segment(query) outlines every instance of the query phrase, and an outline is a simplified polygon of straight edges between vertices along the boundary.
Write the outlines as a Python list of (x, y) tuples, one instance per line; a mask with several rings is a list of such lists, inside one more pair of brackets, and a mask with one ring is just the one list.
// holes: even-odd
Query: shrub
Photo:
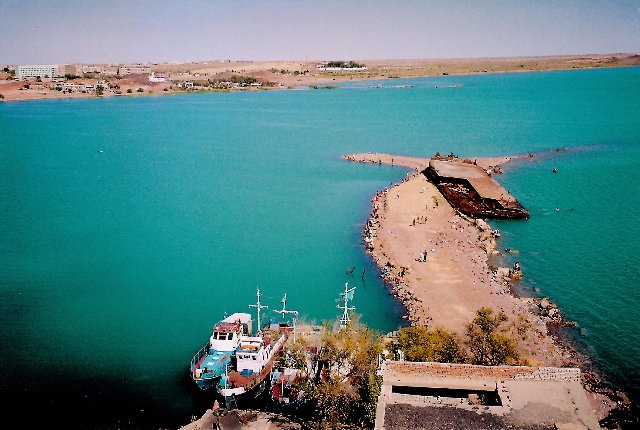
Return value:
[(413, 327), (403, 327), (399, 331), (397, 348), (403, 352), (407, 361), (424, 361), (439, 362), (460, 363), (465, 361), (466, 357), (459, 345), (458, 341), (454, 335), (443, 328), (438, 328), (430, 331), (424, 326), (417, 326)]

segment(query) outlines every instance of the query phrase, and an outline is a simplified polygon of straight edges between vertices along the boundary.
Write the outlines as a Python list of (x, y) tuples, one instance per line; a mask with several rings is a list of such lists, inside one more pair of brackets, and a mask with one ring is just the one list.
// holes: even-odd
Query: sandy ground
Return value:
[[(496, 239), (483, 221), (477, 222), (455, 212), (437, 189), (421, 172), (428, 165), (429, 159), (424, 159), (384, 154), (369, 153), (345, 155), (343, 159), (355, 162), (391, 164), (412, 169), (401, 182), (376, 194), (372, 201), (372, 212), (364, 233), (366, 247), (383, 272), (383, 277), (393, 293), (405, 306), (410, 322), (435, 327), (440, 326), (461, 335), (480, 307), (486, 306), (505, 313), (516, 327), (529, 327), (520, 341), (520, 354), (534, 366), (561, 366), (575, 365), (577, 359), (573, 351), (548, 334), (546, 320), (532, 312), (532, 302), (517, 297), (512, 293), (510, 280), (500, 275), (501, 270), (491, 270), (488, 259), (496, 247)], [(589, 393), (589, 399), (600, 420), (616, 405), (608, 397)], [(486, 169), (506, 163), (514, 157), (476, 159), (477, 164)], [(417, 261), (425, 250), (427, 254), (427, 261)]]
[[(406, 305), (410, 321), (435, 326), (441, 326), (458, 333), (462, 333), (479, 308), (484, 306), (503, 311), (512, 319), (527, 318), (541, 333), (546, 333), (546, 324), (529, 316), (528, 304), (510, 294), (510, 285), (506, 280), (498, 278), (488, 265), (488, 256), (495, 247), (495, 241), (489, 236), (482, 236), (474, 221), (460, 215), (450, 206), (437, 189), (425, 176), (414, 170), (400, 183), (376, 195), (373, 202), (374, 207), (372, 225), (369, 230), (370, 250), (381, 269), (388, 269), (386, 277), (395, 293)], [(544, 335), (536, 332), (530, 354), (534, 362), (549, 365), (561, 365), (564, 358)], [(427, 158), (418, 163), (412, 158), (401, 158), (384, 154), (355, 154), (345, 158), (374, 162), (377, 158), (381, 163), (399, 165), (421, 169), (429, 163)], [(481, 167), (505, 163), (509, 158), (497, 159), (476, 159)], [(416, 261), (425, 250), (428, 256), (426, 261)], [(543, 345), (552, 352), (540, 354)]]
[[(181, 82), (187, 81), (226, 80), (233, 75), (251, 76), (256, 78), (266, 86), (262, 88), (278, 89), (287, 88), (305, 88), (314, 84), (329, 84), (353, 80), (374, 80), (400, 78), (495, 73), (636, 66), (640, 64), (640, 54), (609, 54), (607, 55), (587, 55), (532, 57), (451, 59), (413, 59), (355, 60), (368, 66), (366, 70), (325, 71), (318, 69), (317, 65), (327, 60), (283, 61), (242, 61), (220, 60), (172, 64), (149, 64), (152, 71), (166, 76), (169, 81)], [(4, 95), (4, 101), (61, 98), (95, 98), (95, 94), (87, 93), (62, 94), (51, 90), (17, 90), (25, 82), (16, 82), (9, 80), (9, 75), (0, 73), (0, 94)], [(146, 75), (135, 76), (131, 75), (120, 79), (105, 77), (113, 84), (118, 84), (122, 96), (140, 96), (136, 91), (139, 87), (144, 89), (143, 95), (176, 93), (183, 92), (173, 82), (161, 83), (149, 83)], [(95, 84), (97, 79), (80, 79), (73, 82)], [(104, 97), (115, 96), (113, 92), (105, 92)], [(126, 89), (132, 89), (133, 94), (127, 94)]]

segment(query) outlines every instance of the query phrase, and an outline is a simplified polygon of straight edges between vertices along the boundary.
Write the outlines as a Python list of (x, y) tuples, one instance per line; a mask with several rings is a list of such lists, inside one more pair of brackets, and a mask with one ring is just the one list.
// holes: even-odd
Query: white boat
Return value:
[[(263, 393), (270, 382), (270, 376), (277, 359), (287, 340), (289, 332), (293, 332), (295, 342), (295, 322), (298, 315), (297, 311), (286, 309), (286, 293), (282, 299), (283, 309), (273, 311), (284, 316), (289, 314), (293, 316), (293, 328), (286, 323), (273, 323), (263, 329), (258, 321), (258, 329), (254, 336), (240, 336), (240, 344), (234, 355), (231, 365), (227, 364), (227, 369), (217, 384), (217, 391), (223, 399), (227, 408), (237, 406), (238, 401), (244, 401), (251, 400)], [(260, 322), (260, 310), (267, 307), (260, 304), (260, 291), (257, 290), (257, 303), (249, 306), (257, 309)]]
[(241, 344), (241, 338), (251, 332), (251, 315), (247, 313), (235, 313), (214, 326), (213, 332), (208, 343), (199, 350), (191, 360), (190, 372), (192, 377), (196, 383), (201, 389), (205, 390), (215, 385), (224, 373), (231, 361), (234, 354)]
[(287, 339), (287, 331), (275, 331), (268, 330), (257, 336), (242, 336), (239, 348), (235, 351), (235, 362), (232, 370), (226, 372), (220, 379), (217, 386), (217, 391), (223, 398), (227, 406), (235, 405), (238, 400), (249, 400), (255, 398), (263, 392), (270, 380), (269, 377), (274, 366), (278, 355), (282, 349)]

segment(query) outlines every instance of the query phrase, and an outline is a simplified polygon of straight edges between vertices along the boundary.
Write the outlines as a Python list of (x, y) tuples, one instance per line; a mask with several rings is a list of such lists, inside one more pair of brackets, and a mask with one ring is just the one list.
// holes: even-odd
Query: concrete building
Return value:
[(103, 70), (102, 66), (98, 65), (83, 65), (82, 68), (82, 73), (95, 73), (100, 74), (104, 71)]
[(21, 65), (16, 67), (16, 76), (18, 80), (36, 79), (39, 77), (42, 79), (52, 78), (60, 76), (59, 69), (59, 65)]
[(148, 78), (149, 82), (155, 83), (159, 83), (166, 82), (166, 78), (165, 77), (160, 75), (156, 76), (154, 72), (152, 72), (150, 77)]
[(133, 65), (131, 66), (121, 66), (118, 71), (118, 73), (120, 76), (132, 74), (150, 74), (152, 69), (148, 66), (137, 65)]
[(68, 92), (80, 92), (85, 89), (85, 84), (81, 84), (68, 82), (63, 82), (59, 83), (56, 83), (50, 86), (51, 90), (56, 90)]
[(410, 427), (415, 430), (427, 429), (431, 430), (450, 429), (455, 422), (455, 428), (502, 428), (599, 430), (600, 426), (581, 382), (581, 374), (579, 368), (528, 367), (522, 366), (480, 366), (464, 364), (388, 361), (382, 367), (383, 384), (377, 406), (375, 430)]
[(102, 74), (106, 76), (114, 76), (118, 75), (119, 70), (118, 66), (111, 65), (107, 65), (102, 67)]
[(82, 66), (75, 64), (66, 64), (60, 66), (60, 70), (59, 70), (61, 75), (70, 75), (77, 76), (81, 75), (82, 71)]

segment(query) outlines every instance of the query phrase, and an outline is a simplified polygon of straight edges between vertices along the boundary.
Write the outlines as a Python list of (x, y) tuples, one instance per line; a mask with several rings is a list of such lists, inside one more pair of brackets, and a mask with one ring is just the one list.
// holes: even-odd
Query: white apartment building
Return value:
[(59, 71), (59, 65), (21, 65), (16, 67), (16, 77), (18, 80), (35, 79), (39, 77), (43, 79), (56, 77), (60, 76)]
[(166, 82), (166, 78), (165, 77), (160, 75), (156, 76), (155, 73), (156, 72), (152, 72), (148, 79), (149, 81), (155, 83)]

